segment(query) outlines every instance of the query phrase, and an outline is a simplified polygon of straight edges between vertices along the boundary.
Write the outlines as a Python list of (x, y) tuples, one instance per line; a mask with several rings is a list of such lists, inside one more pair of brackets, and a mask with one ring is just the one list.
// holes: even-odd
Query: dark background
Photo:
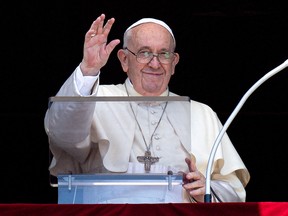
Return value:
[[(177, 43), (177, 51), (180, 55), (180, 62), (176, 67), (176, 73), (172, 78), (170, 89), (175, 92), (205, 103), (214, 109), (224, 123), (247, 90), (257, 81), (268, 72), (284, 62), (288, 57), (288, 9), (284, 1), (253, 1), (249, 0), (239, 1), (234, 0), (228, 1), (166, 1), (162, 0), (156, 1), (82, 1), (69, 2), (37, 1), (11, 1), (0, 7), (1, 37), (1, 100), (0, 115), (2, 126), (0, 132), (1, 152), (0, 162), (1, 188), (0, 203), (57, 203), (57, 189), (49, 186), (48, 159), (48, 141), (44, 130), (43, 121), (49, 97), (55, 95), (62, 84), (81, 61), (84, 35), (92, 23), (101, 13), (105, 13), (107, 18), (115, 17), (116, 21), (109, 37), (122, 39), (123, 32), (132, 23), (143, 17), (152, 17), (161, 19), (168, 23), (173, 30)], [(287, 132), (288, 110), (288, 68), (272, 77), (257, 89), (249, 98), (228, 129), (229, 135), (251, 174), (251, 180), (247, 187), (247, 201), (288, 201), (287, 170), (288, 137)], [(102, 70), (101, 83), (116, 83), (124, 81), (125, 75), (121, 69), (114, 50), (108, 63)]]

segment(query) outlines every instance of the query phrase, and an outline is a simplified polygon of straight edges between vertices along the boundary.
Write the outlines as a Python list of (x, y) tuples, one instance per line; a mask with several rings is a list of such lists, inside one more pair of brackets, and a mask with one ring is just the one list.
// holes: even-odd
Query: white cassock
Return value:
[[(161, 119), (164, 103), (158, 103), (151, 105), (133, 102), (132, 105), (120, 103), (106, 102), (91, 103), (81, 102), (68, 104), (58, 103), (53, 104), (46, 114), (45, 119), (45, 128), (49, 138), (50, 148), (54, 157), (49, 169), (52, 175), (67, 173), (77, 174), (82, 173), (102, 173), (108, 172), (131, 173), (145, 173), (143, 164), (138, 162), (137, 156), (143, 156), (146, 149), (144, 138), (148, 146), (151, 138), (152, 142), (150, 149), (152, 156), (159, 157), (159, 161), (151, 166), (151, 172), (160, 173), (167, 173), (168, 169), (175, 172), (182, 171), (187, 172), (188, 168), (184, 157), (189, 157), (196, 162), (197, 169), (205, 175), (209, 156), (213, 144), (222, 127), (216, 113), (207, 105), (191, 100), (189, 108), (178, 103), (169, 103)], [(217, 151), (211, 175), (211, 186), (223, 201), (245, 201), (246, 197), (245, 187), (250, 179), (249, 173), (244, 164), (227, 135), (225, 133)], [(85, 77), (85, 82), (79, 67), (75, 71), (66, 81), (58, 92), (56, 96), (85, 96), (82, 92), (91, 93), (91, 82), (93, 87), (91, 96), (127, 96), (126, 86), (130, 96), (139, 96), (127, 78), (125, 84), (111, 85), (99, 85), (99, 77)], [(183, 191), (183, 202), (191, 202), (188, 194)], [(155, 130), (156, 125), (161, 117), (160, 126)], [(169, 91), (169, 97), (177, 95)], [(168, 89), (163, 95), (168, 96)], [(187, 122), (187, 115), (191, 117)]]

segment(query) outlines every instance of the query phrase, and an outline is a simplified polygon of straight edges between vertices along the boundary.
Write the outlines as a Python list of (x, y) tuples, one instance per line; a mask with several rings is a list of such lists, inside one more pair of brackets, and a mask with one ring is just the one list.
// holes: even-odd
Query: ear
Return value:
[(173, 68), (174, 68), (171, 74), (172, 76), (175, 72), (175, 68), (178, 63), (180, 59), (180, 55), (177, 53), (175, 53), (175, 55), (174, 59), (172, 63)]
[(126, 53), (124, 49), (120, 49), (119, 51), (118, 49), (117, 56), (121, 64), (123, 71), (126, 72), (128, 71), (128, 61)]

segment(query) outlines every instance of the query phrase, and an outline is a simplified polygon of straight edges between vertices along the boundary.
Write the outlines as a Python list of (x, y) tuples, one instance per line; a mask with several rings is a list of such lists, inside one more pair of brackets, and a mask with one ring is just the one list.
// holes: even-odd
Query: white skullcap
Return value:
[(170, 27), (164, 22), (160, 20), (153, 18), (143, 18), (134, 23), (126, 29), (125, 33), (131, 29), (141, 24), (148, 23), (153, 23), (158, 24), (165, 28), (167, 30), (168, 30), (172, 37), (174, 41), (175, 46), (176, 45), (176, 41), (173, 33)]

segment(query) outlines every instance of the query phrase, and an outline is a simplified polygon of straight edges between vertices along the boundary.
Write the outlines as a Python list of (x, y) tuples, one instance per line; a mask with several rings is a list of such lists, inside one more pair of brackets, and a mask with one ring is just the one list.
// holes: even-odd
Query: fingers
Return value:
[[(187, 192), (193, 197), (200, 201), (200, 200), (202, 201), (204, 200), (205, 190), (205, 186), (204, 186), (198, 185), (200, 186), (193, 186), (193, 188), (191, 189), (186, 189)], [(197, 197), (202, 197), (199, 199), (195, 197)]]
[(102, 30), (102, 31), (104, 35), (108, 35), (109, 34), (112, 27), (115, 21), (115, 19), (114, 18), (110, 18), (107, 22)]
[(197, 169), (195, 163), (192, 162), (189, 158), (185, 158), (185, 161), (188, 167), (190, 173), (191, 172), (198, 170)]
[(110, 18), (106, 23), (104, 26), (105, 16), (105, 14), (101, 14), (95, 21), (94, 20), (90, 28), (86, 34), (86, 38), (90, 39), (98, 35), (104, 34), (105, 37), (107, 37), (110, 32), (113, 25), (115, 21), (115, 19), (114, 18)]
[(188, 167), (190, 173), (191, 171), (192, 173), (191, 160), (189, 158), (185, 158), (185, 161)]
[(90, 27), (90, 28), (87, 32), (85, 36), (85, 39), (90, 39), (96, 36), (98, 29), (99, 25), (100, 27), (102, 22), (102, 26), (105, 18), (105, 16), (106, 15), (102, 14), (94, 21), (93, 22)]
[(184, 183), (183, 187), (189, 192), (189, 194), (193, 196), (202, 195), (205, 193), (205, 179), (204, 175), (200, 172), (198, 170), (196, 167), (196, 165), (191, 159), (187, 158), (186, 157), (185, 161), (187, 164), (189, 171), (185, 176), (184, 174)]
[(204, 200), (205, 190), (205, 179), (203, 175), (198, 171), (194, 171), (196, 172), (190, 172), (186, 174), (185, 178), (186, 180), (183, 185), (184, 189), (193, 197), (197, 200), (199, 201), (203, 201)]
[(89, 31), (91, 30), (95, 32), (96, 35), (98, 32), (98, 31), (102, 31), (103, 26), (105, 18), (105, 14), (101, 14), (95, 21), (92, 22), (94, 23), (92, 23), (90, 28)]
[(109, 53), (111, 53), (114, 48), (120, 43), (120, 40), (118, 39), (114, 39), (116, 40), (112, 40), (106, 47), (106, 51)]

